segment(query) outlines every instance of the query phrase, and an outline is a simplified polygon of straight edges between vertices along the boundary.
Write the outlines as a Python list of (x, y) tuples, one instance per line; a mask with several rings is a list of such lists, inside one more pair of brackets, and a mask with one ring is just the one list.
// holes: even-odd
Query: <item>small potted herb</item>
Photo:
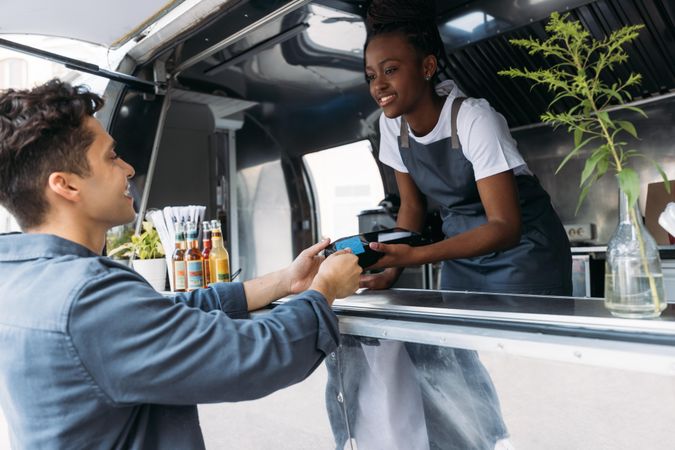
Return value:
[(167, 267), (166, 269), (165, 253), (157, 231), (150, 222), (143, 221), (143, 232), (139, 235), (132, 235), (129, 241), (121, 244), (107, 253), (109, 257), (119, 256), (123, 258), (128, 258), (132, 260), (132, 267), (150, 283), (156, 290), (161, 291), (165, 289)]

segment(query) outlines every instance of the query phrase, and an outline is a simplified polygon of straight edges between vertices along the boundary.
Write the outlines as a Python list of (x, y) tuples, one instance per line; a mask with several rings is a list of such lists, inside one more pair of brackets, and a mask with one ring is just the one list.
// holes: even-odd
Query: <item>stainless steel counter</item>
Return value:
[[(604, 255), (606, 252), (607, 247), (598, 245), (599, 246), (587, 246), (571, 247), (572, 254), (591, 254), (604, 259)], [(665, 260), (670, 259), (675, 259), (675, 245), (659, 245), (658, 247), (661, 259)]]
[(336, 301), (333, 308), (340, 316), (355, 316), (446, 324), (469, 325), (541, 333), (610, 339), (614, 340), (647, 342), (656, 344), (675, 345), (675, 305), (668, 305), (660, 318), (647, 320), (630, 320), (613, 317), (605, 308), (601, 299), (565, 297), (480, 293), (470, 292), (394, 289), (383, 291), (365, 290), (346, 299)]
[[(499, 438), (507, 436), (516, 449), (671, 449), (671, 424), (675, 415), (675, 305), (669, 305), (659, 319), (641, 320), (613, 318), (605, 309), (601, 300), (580, 298), (398, 289), (383, 291), (364, 291), (333, 304), (339, 318), (342, 346), (326, 360), (329, 376), (327, 403), (339, 448), (347, 441), (368, 449), (367, 443), (390, 439), (402, 448), (492, 448)], [(381, 416), (387, 418), (383, 429)]]

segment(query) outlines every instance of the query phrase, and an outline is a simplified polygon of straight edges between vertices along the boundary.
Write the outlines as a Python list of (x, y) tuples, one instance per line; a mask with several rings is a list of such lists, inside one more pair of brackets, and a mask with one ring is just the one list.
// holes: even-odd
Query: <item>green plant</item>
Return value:
[[(648, 268), (644, 238), (637, 223), (642, 220), (633, 208), (639, 196), (640, 184), (638, 173), (627, 164), (634, 157), (646, 157), (636, 150), (629, 148), (627, 142), (621, 139), (626, 133), (638, 139), (636, 127), (629, 121), (612, 119), (609, 111), (630, 110), (647, 117), (641, 109), (624, 104), (633, 98), (628, 90), (641, 82), (641, 74), (631, 73), (625, 81), (618, 80), (610, 86), (605, 83), (602, 76), (616, 65), (626, 62), (629, 57), (622, 46), (636, 39), (643, 25), (626, 26), (614, 31), (603, 40), (594, 40), (580, 22), (568, 20), (570, 14), (553, 13), (546, 27), (549, 36), (544, 42), (534, 38), (509, 40), (512, 44), (527, 49), (531, 55), (540, 53), (547, 57), (555, 58), (557, 63), (549, 68), (534, 70), (510, 68), (499, 72), (500, 75), (531, 80), (537, 85), (544, 85), (556, 94), (548, 109), (541, 117), (543, 122), (552, 124), (556, 127), (564, 124), (574, 135), (574, 147), (559, 165), (556, 174), (571, 159), (592, 143), (600, 145), (591, 149), (580, 178), (581, 191), (577, 205), (577, 213), (594, 182), (607, 173), (610, 167), (616, 172), (620, 187), (627, 196), (630, 220), (635, 227), (643, 269), (647, 275), (656, 310), (659, 310), (660, 300), (655, 278)], [(554, 112), (554, 105), (564, 99), (572, 100), (574, 106), (563, 112)], [(655, 161), (651, 160), (663, 179), (669, 193), (670, 185), (664, 172)]]
[(132, 235), (129, 241), (122, 244), (108, 252), (108, 257), (119, 256), (129, 258), (133, 255), (137, 259), (152, 259), (164, 257), (165, 253), (157, 231), (150, 222), (143, 221), (143, 232), (139, 235)]
[[(531, 55), (540, 53), (547, 57), (553, 57), (559, 61), (550, 68), (534, 70), (512, 68), (500, 71), (500, 75), (525, 78), (545, 86), (557, 94), (542, 117), (542, 121), (556, 126), (566, 125), (569, 132), (574, 132), (574, 147), (558, 166), (557, 174), (570, 159), (592, 144), (600, 144), (590, 151), (580, 178), (581, 191), (577, 205), (577, 213), (594, 182), (604, 175), (610, 167), (616, 171), (620, 188), (628, 195), (629, 206), (633, 207), (639, 196), (640, 184), (637, 172), (626, 165), (630, 159), (636, 157), (648, 158), (636, 150), (627, 148), (628, 144), (620, 138), (623, 132), (638, 138), (635, 126), (629, 121), (611, 119), (609, 110), (632, 110), (646, 117), (645, 113), (639, 108), (624, 104), (632, 98), (628, 88), (640, 84), (641, 74), (631, 73), (626, 81), (619, 80), (609, 87), (600, 76), (615, 66), (628, 60), (628, 55), (622, 46), (636, 39), (643, 25), (626, 26), (614, 31), (608, 37), (599, 41), (590, 37), (590, 33), (577, 21), (568, 21), (569, 14), (553, 13), (546, 27), (549, 37), (544, 42), (534, 38), (509, 40), (512, 44), (527, 49)], [(562, 99), (572, 99), (575, 104), (569, 110), (557, 113), (553, 111), (553, 106)], [(655, 161), (650, 160), (661, 175), (669, 192), (670, 186), (665, 173)]]

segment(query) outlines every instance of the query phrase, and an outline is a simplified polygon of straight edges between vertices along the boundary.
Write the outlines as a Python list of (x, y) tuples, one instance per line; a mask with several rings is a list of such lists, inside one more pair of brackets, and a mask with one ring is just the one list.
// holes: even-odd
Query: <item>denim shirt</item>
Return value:
[(242, 283), (218, 283), (209, 288), (167, 298), (158, 293), (135, 271), (63, 238), (42, 234), (0, 235), (0, 405), (8, 422), (13, 449), (204, 449), (196, 404), (256, 399), (306, 378), (336, 346), (339, 338), (336, 317), (320, 292), (307, 291), (269, 313), (249, 319)]

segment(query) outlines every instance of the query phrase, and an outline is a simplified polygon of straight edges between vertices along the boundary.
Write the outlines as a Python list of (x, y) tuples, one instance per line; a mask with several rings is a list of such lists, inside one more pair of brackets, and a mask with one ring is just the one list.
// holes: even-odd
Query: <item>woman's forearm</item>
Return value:
[(444, 260), (474, 257), (511, 248), (518, 244), (521, 235), (520, 224), (510, 224), (500, 221), (493, 221), (430, 245), (414, 248), (414, 258), (416, 264), (439, 262)]

